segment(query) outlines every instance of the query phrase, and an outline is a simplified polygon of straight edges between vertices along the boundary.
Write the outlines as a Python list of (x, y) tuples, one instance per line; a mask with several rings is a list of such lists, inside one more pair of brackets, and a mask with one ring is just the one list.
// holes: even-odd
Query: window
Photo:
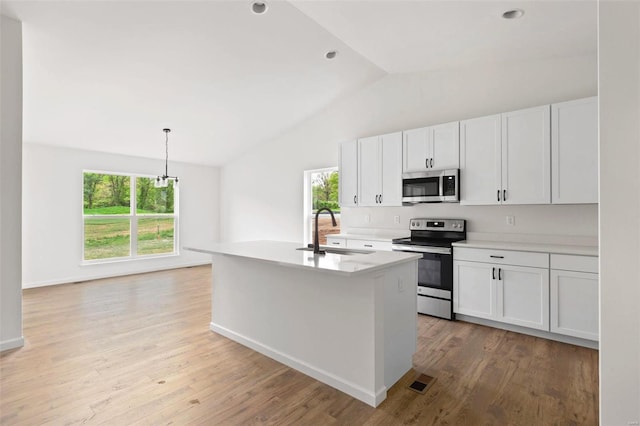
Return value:
[(156, 255), (177, 254), (177, 188), (172, 185), (162, 188), (154, 188), (155, 177), (139, 176), (91, 172), (83, 172), (83, 260), (89, 262), (114, 259), (130, 259)]
[(330, 214), (325, 211), (321, 212), (318, 220), (319, 240), (320, 245), (326, 244), (326, 235), (340, 233), (340, 208), (338, 200), (339, 188), (339, 174), (337, 168), (322, 169), (305, 171), (304, 178), (305, 198), (304, 213), (304, 234), (305, 244), (313, 243), (315, 228), (315, 215), (318, 209), (327, 207), (333, 211), (337, 222), (337, 226), (333, 228)]

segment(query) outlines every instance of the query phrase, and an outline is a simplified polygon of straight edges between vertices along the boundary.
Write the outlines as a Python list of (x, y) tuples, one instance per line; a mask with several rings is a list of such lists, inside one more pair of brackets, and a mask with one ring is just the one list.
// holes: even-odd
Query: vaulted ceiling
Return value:
[[(154, 158), (164, 158), (164, 127), (170, 127), (170, 159), (210, 165), (222, 165), (254, 147), (275, 137), (335, 101), (391, 73), (408, 73), (564, 56), (596, 54), (596, 1), (404, 1), (398, 0), (346, 1), (267, 1), (268, 11), (260, 16), (251, 12), (252, 1), (114, 1), (50, 1), (4, 0), (1, 13), (23, 21), (24, 101), (24, 141)], [(501, 13), (516, 7), (526, 11), (520, 20), (504, 20)], [(332, 50), (339, 52), (333, 60), (326, 60), (325, 53)]]

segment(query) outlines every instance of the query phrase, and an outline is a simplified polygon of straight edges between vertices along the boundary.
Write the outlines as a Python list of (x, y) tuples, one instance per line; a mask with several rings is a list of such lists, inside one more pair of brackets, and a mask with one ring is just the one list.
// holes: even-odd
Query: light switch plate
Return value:
[(510, 216), (506, 216), (506, 223), (511, 226), (515, 226), (515, 216), (509, 215)]
[(394, 223), (396, 224), (400, 224), (400, 217), (399, 215), (395, 215), (394, 218)]

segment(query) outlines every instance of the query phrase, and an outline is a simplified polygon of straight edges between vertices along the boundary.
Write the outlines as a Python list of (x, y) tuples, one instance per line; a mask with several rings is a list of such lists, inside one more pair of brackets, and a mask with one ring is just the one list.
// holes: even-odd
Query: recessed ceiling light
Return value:
[(524, 11), (520, 9), (512, 9), (514, 10), (510, 10), (503, 13), (502, 16), (505, 19), (516, 19), (520, 18), (524, 15)]
[(251, 8), (253, 13), (258, 14), (263, 14), (267, 11), (268, 7), (266, 3), (264, 2), (254, 2)]
[(329, 60), (333, 59), (337, 56), (338, 52), (336, 51), (329, 51), (325, 54), (325, 58)]

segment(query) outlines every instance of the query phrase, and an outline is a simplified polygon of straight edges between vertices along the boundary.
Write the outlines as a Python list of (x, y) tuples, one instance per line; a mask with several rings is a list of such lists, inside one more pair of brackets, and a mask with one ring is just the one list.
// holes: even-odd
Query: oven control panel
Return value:
[(440, 231), (444, 231), (465, 232), (465, 220), (461, 219), (436, 219), (418, 218), (410, 219), (410, 230)]

